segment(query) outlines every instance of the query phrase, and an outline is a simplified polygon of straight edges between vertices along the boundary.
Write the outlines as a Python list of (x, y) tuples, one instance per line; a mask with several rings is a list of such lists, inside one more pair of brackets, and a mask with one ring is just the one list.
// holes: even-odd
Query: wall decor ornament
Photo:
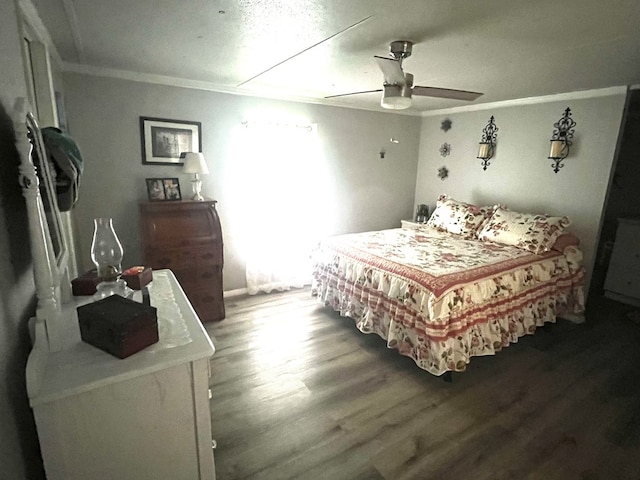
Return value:
[(482, 160), (482, 167), (485, 171), (490, 164), (489, 160), (493, 157), (497, 135), (498, 128), (495, 124), (493, 114), (489, 120), (488, 124), (483, 128), (483, 132), (481, 140), (479, 143), (479, 148), (477, 158)]
[(548, 159), (554, 160), (551, 166), (556, 174), (565, 165), (561, 163), (569, 154), (570, 148), (572, 144), (572, 140), (576, 123), (571, 117), (571, 111), (569, 107), (567, 107), (562, 116), (554, 125), (554, 130), (550, 141), (551, 147)]
[(449, 118), (445, 119), (441, 122), (441, 129), (446, 132), (452, 127), (452, 122)]
[(451, 152), (451, 145), (445, 142), (445, 143), (442, 144), (439, 150), (442, 157), (444, 157), (448, 156)]
[(443, 166), (438, 169), (438, 177), (443, 181), (447, 178), (449, 173), (448, 169), (444, 166)]

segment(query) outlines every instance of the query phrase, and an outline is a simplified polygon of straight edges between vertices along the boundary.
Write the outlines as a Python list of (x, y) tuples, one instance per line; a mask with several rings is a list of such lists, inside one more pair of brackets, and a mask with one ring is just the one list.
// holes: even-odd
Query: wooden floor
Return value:
[(413, 361), (387, 348), (380, 337), (359, 333), (350, 319), (341, 317), (318, 304), (306, 289), (289, 292), (226, 300), (227, 320), (207, 325), (217, 350), (212, 360), (212, 429), (218, 445), (215, 456), (218, 480), (247, 479), (350, 479), (429, 479), (464, 480), (489, 479), (640, 479), (640, 325), (627, 318), (631, 308), (603, 300), (587, 309), (587, 324), (577, 325), (564, 321), (550, 324), (494, 356), (474, 358), (465, 373), (455, 374), (450, 384), (418, 368)]

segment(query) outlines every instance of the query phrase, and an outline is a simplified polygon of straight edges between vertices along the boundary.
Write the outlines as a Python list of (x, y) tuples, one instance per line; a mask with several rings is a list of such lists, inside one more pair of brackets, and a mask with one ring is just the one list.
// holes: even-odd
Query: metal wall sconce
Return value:
[(489, 165), (489, 160), (493, 157), (497, 135), (498, 128), (495, 124), (494, 120), (494, 116), (491, 116), (487, 125), (483, 128), (483, 132), (481, 142), (479, 142), (479, 146), (477, 158), (482, 160), (482, 167), (485, 171)]
[[(384, 159), (387, 153), (383, 145), (379, 153), (381, 159)], [(400, 142), (397, 138), (393, 137), (392, 136), (389, 140), (391, 144), (399, 144)]]
[(563, 115), (554, 125), (555, 130), (550, 141), (551, 147), (548, 159), (554, 160), (551, 166), (556, 174), (564, 165), (561, 162), (569, 155), (570, 147), (572, 144), (571, 139), (573, 138), (574, 130), (576, 123), (571, 117), (571, 110), (567, 107)]

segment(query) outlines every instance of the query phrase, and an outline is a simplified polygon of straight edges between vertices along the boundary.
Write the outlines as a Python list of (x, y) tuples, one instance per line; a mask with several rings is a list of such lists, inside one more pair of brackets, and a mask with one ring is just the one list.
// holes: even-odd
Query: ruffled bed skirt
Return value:
[[(463, 372), (473, 356), (493, 355), (526, 334), (533, 334), (537, 328), (565, 314), (578, 314), (584, 311), (583, 269), (563, 276), (530, 282), (516, 293), (496, 287), (487, 300), (481, 302), (463, 288), (439, 299), (409, 283), (372, 278), (372, 270), (355, 273), (330, 262), (323, 267), (315, 266), (312, 292), (321, 303), (354, 320), (357, 327), (362, 333), (375, 333), (386, 340), (388, 348), (397, 349), (401, 354), (412, 358), (419, 367), (434, 375), (440, 375), (448, 371)], [(475, 285), (475, 289), (483, 287)]]

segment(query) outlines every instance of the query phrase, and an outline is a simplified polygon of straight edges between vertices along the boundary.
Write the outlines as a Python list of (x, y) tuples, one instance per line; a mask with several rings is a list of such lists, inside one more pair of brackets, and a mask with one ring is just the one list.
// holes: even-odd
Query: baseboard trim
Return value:
[(245, 288), (239, 288), (241, 289), (228, 290), (223, 292), (223, 294), (224, 298), (228, 298), (240, 296), (248, 294), (248, 290)]

